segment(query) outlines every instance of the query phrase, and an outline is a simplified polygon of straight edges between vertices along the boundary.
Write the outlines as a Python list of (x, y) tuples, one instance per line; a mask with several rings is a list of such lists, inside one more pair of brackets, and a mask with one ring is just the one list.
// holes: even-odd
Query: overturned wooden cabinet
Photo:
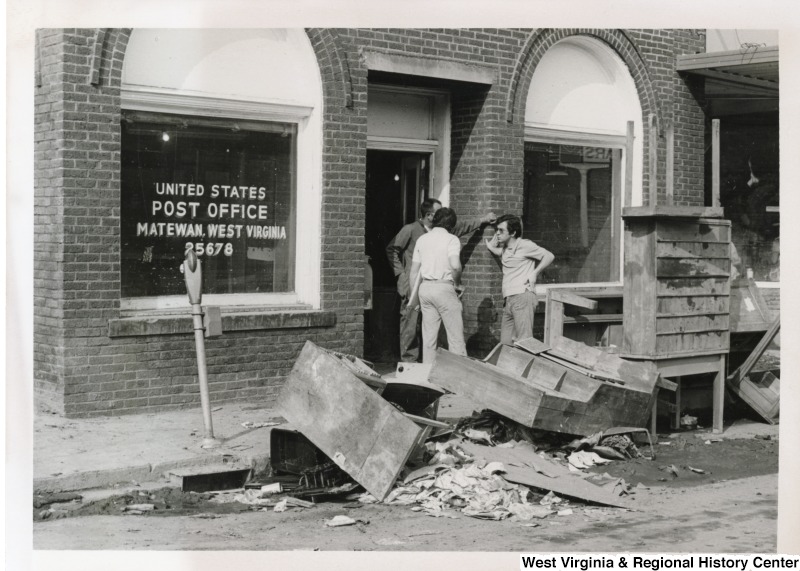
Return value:
[(556, 337), (549, 346), (530, 338), (518, 341), (515, 347), (500, 344), (483, 362), (439, 349), (430, 374), (430, 381), (528, 427), (583, 436), (614, 427), (644, 427), (660, 383), (658, 374), (637, 363), (630, 363), (596, 349), (562, 337)]

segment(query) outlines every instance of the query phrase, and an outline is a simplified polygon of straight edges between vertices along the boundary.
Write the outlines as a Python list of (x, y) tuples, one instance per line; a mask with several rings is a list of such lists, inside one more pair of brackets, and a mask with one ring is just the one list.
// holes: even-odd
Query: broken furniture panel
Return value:
[(727, 386), (772, 425), (778, 423), (780, 403), (780, 379), (769, 371), (760, 372), (756, 374), (752, 372), (756, 363), (776, 336), (780, 328), (780, 319), (776, 319), (770, 328), (743, 364), (727, 378)]
[(277, 399), (277, 411), (377, 499), (382, 500), (387, 495), (418, 441), (422, 429), (371, 389), (338, 358), (307, 340)]
[[(553, 355), (550, 348), (533, 339), (523, 340), (524, 348), (499, 345), (484, 362), (455, 355), (443, 349), (438, 350), (431, 372), (430, 381), (468, 398), (527, 427), (584, 436), (615, 426), (645, 426), (656, 392), (658, 375), (635, 363), (627, 363), (614, 356), (563, 338), (563, 358)], [(569, 356), (582, 354), (582, 364)]]

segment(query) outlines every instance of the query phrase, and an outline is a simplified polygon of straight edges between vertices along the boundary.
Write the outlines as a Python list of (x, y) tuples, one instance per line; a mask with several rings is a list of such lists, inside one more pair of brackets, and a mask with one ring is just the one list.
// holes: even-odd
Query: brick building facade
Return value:
[[(333, 350), (361, 356), (365, 347), (364, 264), (369, 145), (404, 147), (391, 137), (370, 136), (369, 93), (374, 86), (425, 94), (427, 89), (448, 101), (447, 127), (437, 149), (447, 149), (445, 176), (428, 189), (466, 218), (488, 212), (523, 212), (526, 193), (526, 106), (530, 106), (529, 88), (540, 61), (553, 47), (568, 39), (583, 38), (623, 63), (632, 80), (641, 109), (639, 163), (648, 154), (648, 119), (659, 128), (671, 121), (675, 126), (675, 204), (702, 205), (704, 201), (704, 141), (706, 122), (696, 86), (675, 72), (676, 55), (704, 51), (705, 34), (700, 30), (516, 29), (385, 29), (307, 29), (304, 34), (316, 60), (322, 95), (317, 110), (321, 114), (319, 228), (311, 231), (319, 249), (310, 266), (318, 265), (309, 297), (291, 302), (222, 307), (224, 336), (206, 341), (211, 400), (272, 401), (306, 339)], [(127, 413), (198, 403), (194, 341), (188, 311), (138, 310), (122, 298), (121, 207), (123, 196), (121, 168), (125, 114), (124, 75), (129, 42), (137, 30), (115, 29), (40, 30), (37, 37), (35, 172), (35, 388), (39, 401), (69, 416)], [(463, 240), (465, 332), (471, 355), (483, 356), (498, 338), (501, 272), (480, 242), (481, 232)], [(634, 199), (646, 202), (647, 168), (640, 174)], [(658, 156), (660, 178), (665, 170), (666, 150), (660, 129)], [(299, 211), (298, 227), (308, 211)]]

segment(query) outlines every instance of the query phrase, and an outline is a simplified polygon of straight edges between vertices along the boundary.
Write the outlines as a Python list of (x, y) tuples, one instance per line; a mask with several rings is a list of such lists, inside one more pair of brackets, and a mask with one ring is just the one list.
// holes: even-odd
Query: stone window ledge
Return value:
[[(336, 315), (333, 311), (311, 310), (275, 310), (271, 311), (250, 311), (238, 313), (223, 313), (222, 318), (223, 334), (238, 331), (272, 330), (323, 327), (333, 327), (336, 322)], [(186, 334), (193, 334), (192, 318), (190, 314), (178, 315), (173, 314), (160, 316), (154, 315), (109, 319), (109, 338), (123, 337)]]

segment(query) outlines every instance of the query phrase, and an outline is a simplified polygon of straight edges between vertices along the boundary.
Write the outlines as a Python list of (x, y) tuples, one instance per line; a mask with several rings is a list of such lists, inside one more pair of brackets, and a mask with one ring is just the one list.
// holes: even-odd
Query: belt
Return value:
[(431, 283), (447, 283), (451, 284), (455, 283), (451, 280), (443, 279), (431, 279), (423, 278), (423, 281)]

